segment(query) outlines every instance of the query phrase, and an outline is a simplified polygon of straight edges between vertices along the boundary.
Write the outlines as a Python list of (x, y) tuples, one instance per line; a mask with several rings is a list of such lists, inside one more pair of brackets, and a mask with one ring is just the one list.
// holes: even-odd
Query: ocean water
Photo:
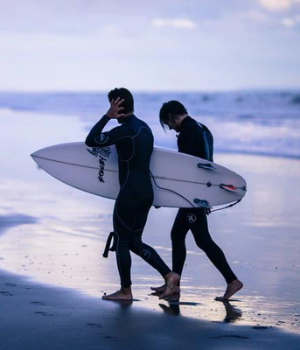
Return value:
[[(158, 119), (159, 110), (163, 102), (175, 99), (183, 103), (191, 116), (209, 127), (215, 137), (215, 153), (232, 153), (253, 154), (296, 158), (300, 158), (300, 91), (235, 91), (231, 92), (208, 93), (203, 92), (181, 93), (177, 92), (145, 93), (138, 92), (134, 93), (135, 101), (135, 111), (136, 115), (147, 122), (154, 131), (156, 147), (176, 148), (176, 139), (172, 132), (164, 133), (160, 126)], [(84, 123), (87, 132), (109, 107), (106, 93), (2, 93), (0, 95), (0, 109), (38, 113), (78, 116)]]

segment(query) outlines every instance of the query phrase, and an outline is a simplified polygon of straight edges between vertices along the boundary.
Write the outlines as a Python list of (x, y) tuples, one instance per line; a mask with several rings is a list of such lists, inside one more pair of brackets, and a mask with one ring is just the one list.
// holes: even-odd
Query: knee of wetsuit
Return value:
[(145, 247), (141, 246), (143, 245), (136, 245), (138, 246), (133, 245), (131, 247), (130, 245), (130, 250), (134, 253), (141, 257), (145, 260), (147, 261), (150, 260), (151, 256), (151, 251)]
[(214, 248), (216, 244), (215, 243), (212, 239), (208, 238), (205, 239), (197, 240), (196, 241), (197, 246), (205, 252), (209, 251)]
[(131, 240), (130, 245), (130, 250), (136, 254), (140, 254), (142, 250), (142, 243), (141, 239), (137, 238), (135, 238)]

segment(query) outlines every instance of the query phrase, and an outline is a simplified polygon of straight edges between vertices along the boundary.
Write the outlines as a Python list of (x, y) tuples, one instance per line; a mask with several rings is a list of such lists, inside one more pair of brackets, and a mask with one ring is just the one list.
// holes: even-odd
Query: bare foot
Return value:
[(154, 292), (160, 293), (164, 292), (166, 288), (166, 285), (165, 284), (159, 287), (151, 287), (151, 290), (156, 291)]
[(106, 294), (102, 296), (102, 299), (107, 300), (118, 300), (123, 301), (121, 300), (131, 301), (133, 300), (133, 296), (131, 290), (131, 288), (121, 288), (120, 290), (114, 293), (107, 295)]
[(165, 276), (166, 286), (165, 290), (159, 297), (159, 299), (162, 299), (175, 293), (175, 286), (176, 288), (180, 280), (180, 275), (172, 271)]
[(227, 300), (233, 295), (241, 289), (243, 288), (243, 283), (237, 279), (227, 285), (227, 288), (223, 297), (216, 297), (215, 300), (220, 301), (225, 301)]
[[(166, 284), (163, 285), (159, 287), (151, 287), (151, 290), (155, 291), (157, 293), (163, 293), (166, 289)], [(179, 294), (180, 294), (180, 288), (179, 286), (175, 286), (174, 289), (174, 293)]]

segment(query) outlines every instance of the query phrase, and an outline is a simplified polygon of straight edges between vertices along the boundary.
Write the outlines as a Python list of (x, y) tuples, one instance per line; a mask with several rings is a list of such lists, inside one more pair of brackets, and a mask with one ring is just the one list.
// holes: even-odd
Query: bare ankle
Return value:
[(173, 272), (174, 271), (170, 271), (169, 273), (164, 276), (165, 281), (166, 280), (170, 278), (172, 276)]
[(234, 280), (229, 283), (228, 282), (228, 286), (231, 286), (236, 284), (240, 285), (244, 285), (243, 284), (239, 279), (236, 279)]
[(172, 271), (163, 277), (165, 277), (166, 284), (166, 288), (165, 290), (159, 298), (162, 299), (175, 293), (177, 290), (178, 283), (180, 282), (180, 275)]
[(176, 278), (180, 277), (178, 274), (173, 271), (170, 271), (169, 273), (164, 276), (165, 281), (166, 281), (172, 278)]
[(128, 288), (121, 287), (121, 290), (120, 291), (125, 295), (132, 295), (132, 292), (131, 287), (126, 287)]

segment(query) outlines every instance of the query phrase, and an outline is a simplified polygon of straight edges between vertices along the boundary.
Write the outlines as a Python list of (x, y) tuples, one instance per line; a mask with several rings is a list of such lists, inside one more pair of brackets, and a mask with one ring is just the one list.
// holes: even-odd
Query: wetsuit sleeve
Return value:
[(110, 130), (110, 131), (106, 132), (102, 132), (102, 131), (110, 119), (105, 114), (94, 126), (89, 133), (87, 137), (85, 142), (87, 146), (92, 147), (101, 147), (108, 146), (114, 144), (123, 137), (128, 136), (128, 134), (127, 130), (123, 126), (119, 126)]

